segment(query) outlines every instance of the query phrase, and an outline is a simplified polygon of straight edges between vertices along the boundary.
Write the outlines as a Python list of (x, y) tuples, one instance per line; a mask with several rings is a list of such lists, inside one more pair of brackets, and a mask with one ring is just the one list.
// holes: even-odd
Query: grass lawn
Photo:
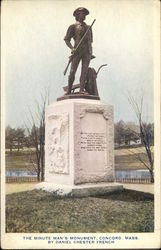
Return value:
[(144, 165), (139, 159), (139, 156), (145, 163), (149, 164), (148, 158), (144, 147), (137, 147), (135, 148), (123, 148), (117, 149), (113, 152), (115, 152), (115, 169), (118, 170), (130, 170), (143, 169), (147, 169)]
[(54, 197), (52, 194), (41, 191), (34, 190), (30, 191), (6, 195), (6, 232), (11, 233), (15, 232), (32, 233), (68, 233), (73, 232), (77, 233), (98, 232), (108, 232), (112, 233), (119, 232), (153, 232), (154, 228), (154, 212), (153, 195), (138, 192), (129, 190), (125, 190), (109, 194), (105, 196), (77, 198), (60, 198)]
[(36, 156), (34, 150), (21, 150), (18, 152), (17, 150), (13, 150), (11, 154), (9, 151), (6, 151), (6, 170), (33, 170), (33, 165), (32, 167), (31, 159), (35, 161), (36, 163)]

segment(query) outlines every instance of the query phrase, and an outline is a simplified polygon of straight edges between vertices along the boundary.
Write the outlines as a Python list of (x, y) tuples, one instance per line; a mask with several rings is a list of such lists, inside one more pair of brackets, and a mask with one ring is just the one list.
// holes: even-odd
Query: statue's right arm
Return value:
[(72, 51), (73, 47), (70, 41), (65, 40), (66, 45), (67, 45)]
[(74, 47), (72, 46), (71, 42), (71, 38), (75, 37), (74, 36), (74, 25), (70, 25), (67, 31), (66, 35), (64, 39), (67, 46), (68, 46), (72, 51)]

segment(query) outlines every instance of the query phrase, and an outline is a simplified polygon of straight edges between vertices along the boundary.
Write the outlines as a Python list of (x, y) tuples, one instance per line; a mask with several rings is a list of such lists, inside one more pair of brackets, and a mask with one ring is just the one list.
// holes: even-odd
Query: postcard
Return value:
[(2, 74), (1, 95), (2, 102), (1, 115), (1, 146), (1, 245), (2, 249), (160, 249), (161, 245), (160, 174), (160, 142), (160, 6), (160, 0), (80, 0), (76, 1), (72, 0), (3, 0), (1, 6), (2, 49), (1, 70)]

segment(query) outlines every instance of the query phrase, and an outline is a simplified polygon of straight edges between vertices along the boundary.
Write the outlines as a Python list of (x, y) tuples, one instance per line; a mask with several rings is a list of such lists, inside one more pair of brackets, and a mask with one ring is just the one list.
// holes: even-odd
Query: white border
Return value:
[[(79, 244), (71, 245), (55, 245), (57, 244), (48, 245), (46, 241), (24, 241), (22, 236), (60, 236), (60, 234), (33, 234), (5, 233), (5, 173), (4, 169), (5, 163), (5, 152), (4, 148), (5, 144), (5, 136), (4, 138), (5, 130), (5, 88), (4, 69), (3, 65), (1, 71), (2, 75), (1, 96), (1, 117), (2, 121), (1, 125), (1, 164), (2, 168), (1, 179), (1, 206), (2, 210), (1, 217), (1, 225), (2, 223), (1, 231), (2, 247), (6, 249), (51, 249), (51, 245), (53, 249), (89, 249), (93, 248), (98, 249), (108, 248), (113, 249), (128, 249), (133, 248), (138, 249), (158, 248), (158, 250), (161, 245), (160, 238), (161, 227), (160, 216), (160, 202), (161, 204), (160, 195), (161, 190), (160, 179), (161, 174), (160, 167), (160, 163), (161, 159), (160, 154), (160, 145), (161, 141), (160, 132), (160, 124), (161, 120), (160, 111), (160, 4), (159, 0), (154, 0), (154, 34), (155, 40), (154, 53), (155, 57), (154, 78), (154, 110), (155, 132), (155, 166), (157, 166), (155, 170), (155, 232), (153, 233), (118, 233), (112, 234), (108, 233), (104, 234), (89, 234), (87, 235), (94, 236), (120, 236), (124, 238), (125, 235), (132, 236), (138, 236), (140, 240), (136, 241), (124, 241), (126, 240), (117, 241), (114, 246), (112, 245), (83, 245)], [(5, 45), (2, 39), (1, 49), (2, 53), (2, 60), (4, 64), (5, 59), (3, 53)], [(74, 234), (61, 234), (61, 236), (71, 235), (74, 236)], [(2, 12), (2, 25), (3, 21), (4, 12)], [(78, 236), (82, 235), (83, 236), (87, 234), (75, 234)]]

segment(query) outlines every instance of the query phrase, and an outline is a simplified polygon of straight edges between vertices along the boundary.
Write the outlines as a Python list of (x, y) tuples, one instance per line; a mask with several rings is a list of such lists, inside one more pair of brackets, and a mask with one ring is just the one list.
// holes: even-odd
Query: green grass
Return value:
[(147, 169), (144, 165), (139, 159), (140, 157), (144, 162), (145, 163), (149, 165), (149, 163), (148, 158), (146, 153), (144, 147), (139, 147), (135, 148), (129, 148), (119, 149), (115, 150), (115, 169), (118, 170), (130, 170), (143, 169)]
[(112, 233), (119, 232), (154, 232), (154, 212), (153, 195), (138, 192), (129, 190), (125, 190), (103, 196), (78, 198), (58, 198), (49, 193), (34, 190), (31, 191), (7, 195), (6, 198), (6, 232), (11, 233), (15, 232), (22, 233), (65, 233), (73, 232), (77, 233), (98, 232), (108, 232)]
[(123, 170), (129, 169), (127, 170), (132, 169), (130, 170), (135, 169), (143, 169), (145, 168), (144, 164), (143, 164), (138, 160), (136, 159), (138, 156), (142, 158), (144, 161), (145, 162), (148, 164), (148, 161), (146, 155), (142, 153), (138, 154), (132, 155), (129, 154), (125, 155), (119, 155), (115, 156), (115, 168), (118, 170), (125, 169)]
[(7, 151), (6, 154), (6, 169), (9, 170), (32, 170), (33, 168), (32, 163), (30, 161), (31, 157), (36, 163), (36, 159), (35, 152), (33, 151), (25, 150), (21, 150), (18, 152), (19, 151), (14, 151), (11, 153)]

